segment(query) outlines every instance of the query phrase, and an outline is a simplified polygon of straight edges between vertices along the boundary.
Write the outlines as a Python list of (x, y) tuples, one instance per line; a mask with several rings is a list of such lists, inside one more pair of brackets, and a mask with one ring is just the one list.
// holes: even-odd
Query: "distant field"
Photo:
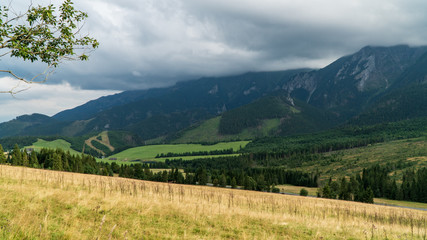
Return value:
[[(412, 202), (406, 201), (391, 200), (387, 199), (379, 198), (375, 198), (374, 201), (375, 204), (380, 204), (384, 205), (395, 206), (411, 208), (422, 209), (426, 209), (427, 211), (427, 203)], [(288, 185), (278, 185), (275, 187), (279, 188), (282, 193), (287, 193), (299, 195), (300, 192), (302, 188), (306, 189), (308, 191), (308, 195), (311, 196), (317, 196), (318, 188), (314, 188), (298, 186)]]
[[(226, 149), (233, 148), (233, 150), (237, 151), (241, 148), (244, 148), (250, 141), (239, 141), (237, 142), (226, 142), (220, 143), (213, 145), (189, 144), (163, 145), (153, 145), (137, 147), (128, 149), (117, 154), (110, 156), (102, 161), (107, 161), (112, 158), (117, 159), (113, 161), (119, 162), (136, 160), (154, 160), (161, 161), (166, 159), (154, 158), (160, 153), (166, 154), (170, 152), (175, 153), (195, 152), (202, 151), (224, 150)], [(183, 157), (173, 157), (176, 158), (181, 158), (190, 160), (195, 158), (206, 157), (213, 157), (211, 156), (185, 156)]]
[[(131, 148), (103, 159), (98, 159), (98, 160), (111, 163), (114, 162), (121, 164), (135, 163), (131, 160), (158, 161), (163, 161), (166, 159), (177, 159), (190, 160), (198, 158), (208, 158), (222, 156), (235, 156), (239, 154), (216, 155), (200, 156), (184, 156), (165, 158), (155, 158), (157, 154), (165, 153), (166, 154), (170, 152), (175, 153), (195, 152), (202, 151), (224, 150), (225, 149), (233, 148), (234, 151), (238, 151), (240, 148), (244, 148), (250, 141), (239, 141), (235, 142), (224, 142), (212, 145), (190, 144), (181, 144), (159, 145), (153, 145)], [(32, 148), (36, 150), (39, 150), (43, 148), (48, 148), (53, 149), (60, 148), (66, 151), (70, 151), (71, 154), (82, 154), (70, 148), (71, 144), (63, 139), (59, 139), (52, 141), (46, 141), (42, 139), (38, 139), (38, 141), (29, 146), (24, 147), (27, 148)], [(111, 158), (115, 158), (118, 160), (108, 160)]]
[(318, 188), (312, 187), (307, 187), (288, 185), (277, 185), (276, 187), (280, 189), (280, 192), (287, 193), (295, 194), (299, 195), (300, 192), (303, 188), (307, 190), (309, 196), (316, 196), (317, 194)]
[(72, 154), (77, 155), (82, 154), (72, 149), (71, 148), (71, 144), (68, 142), (62, 139), (58, 139), (53, 141), (46, 141), (42, 139), (38, 139), (37, 142), (33, 143), (33, 145), (24, 147), (27, 148), (32, 148), (36, 150), (39, 150), (43, 148), (55, 149), (58, 148), (65, 150), (63, 151), (68, 151)]
[(423, 209), (427, 210), (427, 203), (411, 202), (407, 201), (389, 200), (390, 199), (375, 198), (374, 201), (375, 203), (380, 204), (388, 205), (393, 206), (401, 206), (410, 208)]

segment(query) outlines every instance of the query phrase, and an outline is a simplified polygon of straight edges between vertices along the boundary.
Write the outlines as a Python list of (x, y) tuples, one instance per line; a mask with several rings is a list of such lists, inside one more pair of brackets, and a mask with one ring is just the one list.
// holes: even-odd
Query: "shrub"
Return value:
[(304, 188), (303, 187), (300, 191), (300, 196), (308, 196), (308, 191)]

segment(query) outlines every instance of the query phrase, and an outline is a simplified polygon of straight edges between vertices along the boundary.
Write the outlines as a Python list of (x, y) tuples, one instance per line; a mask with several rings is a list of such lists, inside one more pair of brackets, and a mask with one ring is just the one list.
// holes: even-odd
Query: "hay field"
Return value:
[(6, 166), (2, 165), (0, 171), (0, 239), (426, 239), (426, 224), (427, 212), (350, 202), (238, 190), (151, 182), (109, 177)]

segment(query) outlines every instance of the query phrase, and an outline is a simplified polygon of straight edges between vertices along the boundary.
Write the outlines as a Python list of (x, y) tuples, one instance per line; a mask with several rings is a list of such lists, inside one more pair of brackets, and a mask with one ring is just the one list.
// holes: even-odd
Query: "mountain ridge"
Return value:
[[(379, 112), (388, 112), (385, 102), (398, 99), (400, 102), (393, 111), (409, 113), (407, 118), (427, 115), (427, 111), (423, 110), (427, 103), (417, 102), (422, 111), (402, 110), (406, 108), (413, 109), (409, 101), (399, 100), (411, 92), (410, 87), (420, 85), (424, 86), (427, 81), (427, 47), (410, 47), (404, 44), (390, 47), (374, 47), (368, 46), (353, 54), (342, 57), (325, 67), (317, 70), (303, 69), (269, 72), (251, 72), (235, 76), (202, 78), (190, 81), (180, 82), (171, 87), (154, 89), (127, 91), (93, 100), (78, 107), (57, 113), (53, 117), (40, 121), (40, 115), (22, 117), (0, 124), (0, 137), (19, 135), (59, 135), (76, 136), (108, 130), (117, 130), (135, 133), (145, 140), (167, 137), (203, 121), (221, 116), (221, 122), (228, 118), (233, 109), (246, 108), (246, 113), (255, 113), (263, 106), (256, 106), (255, 102), (270, 96), (280, 97), (282, 103), (291, 108), (303, 103), (313, 109), (308, 112), (319, 112), (301, 118), (297, 115), (288, 114), (288, 121), (300, 132), (314, 124), (330, 127), (344, 123), (359, 116), (358, 121), (366, 121)], [(315, 119), (321, 112), (331, 114), (326, 118)], [(417, 95), (427, 94), (425, 87), (416, 90)], [(259, 121), (274, 119), (274, 114), (270, 116), (264, 115)], [(382, 121), (394, 121), (393, 117), (387, 117), (383, 114)], [(282, 135), (291, 134), (284, 131), (278, 131), (273, 134)], [(240, 118), (236, 113), (232, 122)], [(276, 103), (269, 102), (273, 108)]]

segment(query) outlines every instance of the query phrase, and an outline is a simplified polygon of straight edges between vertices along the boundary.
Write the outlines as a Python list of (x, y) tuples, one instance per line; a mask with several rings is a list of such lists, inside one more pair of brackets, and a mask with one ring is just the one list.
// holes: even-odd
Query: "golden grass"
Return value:
[(422, 239), (426, 239), (426, 224), (427, 212), (350, 202), (229, 189), (161, 183), (125, 179), (6, 166), (0, 166), (0, 239), (231, 239)]

